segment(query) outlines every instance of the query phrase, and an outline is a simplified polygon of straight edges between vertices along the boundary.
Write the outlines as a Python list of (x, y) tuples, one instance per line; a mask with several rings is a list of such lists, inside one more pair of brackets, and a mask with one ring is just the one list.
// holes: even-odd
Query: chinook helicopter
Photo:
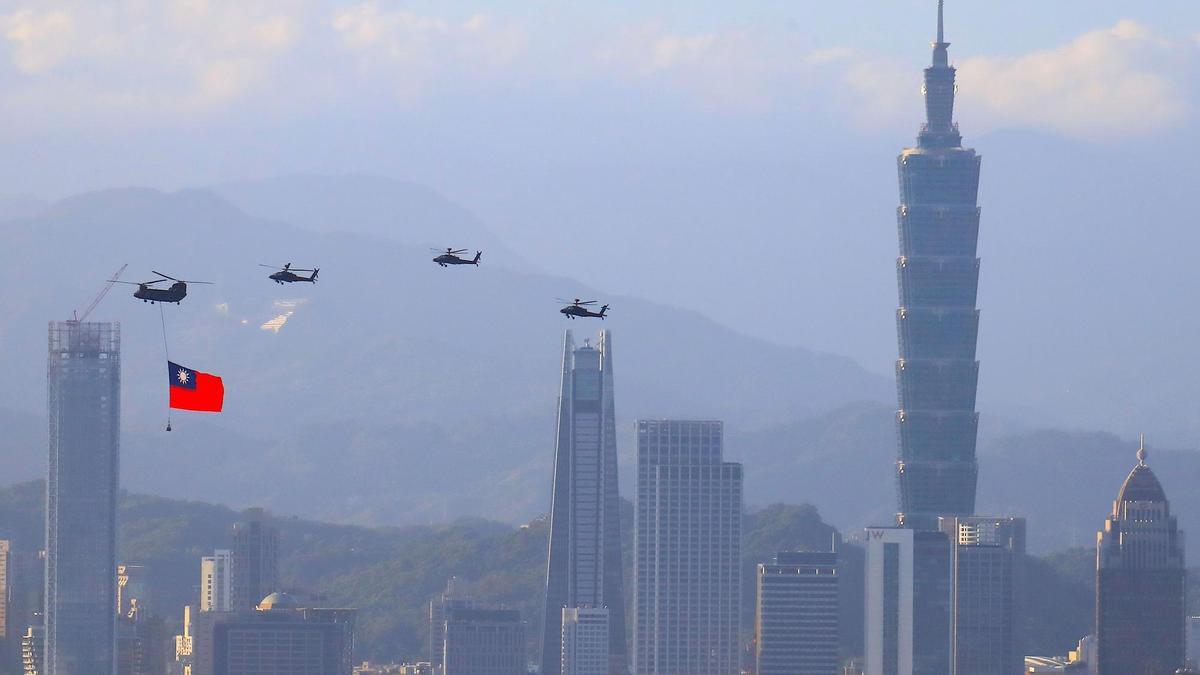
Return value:
[(603, 304), (598, 312), (594, 312), (588, 309), (588, 306), (593, 305), (597, 302), (593, 300), (583, 301), (577, 297), (572, 301), (559, 298), (559, 302), (570, 303), (559, 311), (569, 318), (573, 320), (578, 317), (585, 318), (592, 317), (604, 319), (609, 305)]
[[(209, 284), (213, 282), (180, 280), (157, 271), (151, 271), (161, 278), (145, 282), (128, 282), (112, 279), (113, 283), (119, 283), (139, 286), (134, 293), (134, 297), (153, 304), (159, 302), (179, 304), (187, 295), (187, 284)], [(167, 288), (157, 288), (153, 286), (169, 281), (174, 282)]]
[(479, 265), (481, 258), (481, 251), (477, 251), (473, 259), (461, 258), (458, 256), (465, 253), (469, 249), (461, 249), (455, 250), (447, 247), (444, 251), (441, 249), (429, 249), (433, 252), (441, 254), (432, 260), (440, 266), (445, 267), (452, 265)]
[[(319, 272), (319, 268), (308, 269), (292, 268), (290, 261), (281, 268), (274, 266), (261, 264), (258, 266), (279, 270), (269, 275), (270, 279), (281, 285), (285, 283), (304, 282), (309, 282), (315, 284)], [(310, 276), (297, 275), (296, 272), (311, 272)]]

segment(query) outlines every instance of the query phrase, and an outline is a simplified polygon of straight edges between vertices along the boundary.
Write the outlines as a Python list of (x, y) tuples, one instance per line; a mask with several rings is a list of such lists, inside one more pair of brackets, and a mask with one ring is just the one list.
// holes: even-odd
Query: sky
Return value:
[[(169, 187), (303, 170), (376, 172), (409, 177), (469, 196), (467, 164), (518, 168), (532, 164), (586, 162), (629, 157), (687, 157), (697, 133), (726, 130), (707, 150), (730, 153), (796, 127), (869, 138), (910, 133), (920, 100), (912, 96), (933, 30), (933, 1), (887, 0), (852, 4), (786, 1), (553, 3), (549, 2), (380, 2), (121, 0), (107, 3), (8, 0), (0, 5), (0, 118), (11, 151), (5, 191), (53, 196), (129, 182)], [(1091, 140), (1128, 131), (1163, 132), (1190, 121), (1200, 40), (1200, 6), (1187, 0), (1136, 3), (1089, 0), (950, 2), (947, 19), (951, 53), (961, 69), (961, 115), (977, 134), (1010, 125)]]
[[(895, 355), (895, 155), (912, 140), (921, 120), (920, 77), (934, 32), (933, 0), (880, 0), (854, 3), (783, 0), (568, 3), (500, 0), (488, 2), (114, 0), (108, 3), (2, 0), (0, 12), (0, 193), (55, 198), (87, 190), (132, 185), (172, 189), (301, 172), (379, 174), (431, 186), (469, 209), (528, 262), (606, 290), (693, 308), (759, 337), (851, 356), (875, 372), (888, 373)], [(981, 407), (1062, 424), (1132, 433), (1162, 400), (1192, 398), (1200, 372), (1178, 366), (1194, 326), (1176, 310), (1189, 302), (1191, 229), (1185, 222), (1195, 162), (1176, 150), (1200, 140), (1195, 109), (1200, 88), (1200, 3), (1190, 0), (1133, 3), (1104, 0), (951, 0), (945, 14), (952, 61), (960, 70), (957, 113), (966, 141), (983, 152)], [(1138, 410), (1126, 403), (1145, 372), (1161, 374), (1165, 381)], [(1177, 440), (1200, 445), (1199, 418), (1182, 425)], [(1115, 307), (1127, 318), (1111, 326), (1096, 319)], [(1145, 270), (1135, 279), (1113, 274), (1117, 268)], [(1113, 369), (1110, 383), (1094, 370), (1097, 362)], [(1142, 349), (1168, 335), (1171, 348)], [(1042, 419), (1031, 409), (1060, 407)], [(1136, 250), (1140, 258), (1105, 264)]]

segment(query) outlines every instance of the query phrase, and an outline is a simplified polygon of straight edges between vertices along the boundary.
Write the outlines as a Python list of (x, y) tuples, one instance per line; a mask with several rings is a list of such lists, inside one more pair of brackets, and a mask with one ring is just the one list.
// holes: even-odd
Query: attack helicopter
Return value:
[[(291, 267), (292, 263), (288, 262), (281, 268), (274, 266), (261, 264), (258, 266), (279, 270), (269, 275), (270, 279), (281, 285), (285, 283), (304, 282), (309, 282), (315, 284), (319, 272), (319, 268), (308, 269), (296, 268)], [(297, 275), (296, 272), (311, 272), (310, 276)]]
[(459, 255), (466, 253), (468, 249), (461, 249), (455, 250), (447, 247), (444, 251), (441, 249), (430, 249), (432, 252), (439, 253), (437, 257), (433, 258), (433, 262), (437, 263), (439, 266), (446, 267), (450, 265), (479, 265), (481, 258), (481, 251), (477, 251), (473, 259), (461, 258)]
[[(127, 282), (113, 279), (112, 282), (139, 286), (134, 293), (134, 297), (153, 304), (158, 302), (179, 304), (187, 295), (187, 284), (209, 284), (213, 282), (180, 280), (152, 269), (152, 272), (161, 278), (145, 282)], [(156, 284), (164, 283), (167, 281), (174, 282), (167, 288), (154, 288)]]
[(577, 297), (572, 301), (559, 298), (559, 302), (570, 303), (559, 311), (569, 318), (573, 320), (578, 317), (585, 318), (592, 317), (604, 319), (609, 305), (603, 304), (598, 312), (594, 312), (588, 309), (588, 306), (593, 305), (597, 302), (593, 300), (583, 301)]

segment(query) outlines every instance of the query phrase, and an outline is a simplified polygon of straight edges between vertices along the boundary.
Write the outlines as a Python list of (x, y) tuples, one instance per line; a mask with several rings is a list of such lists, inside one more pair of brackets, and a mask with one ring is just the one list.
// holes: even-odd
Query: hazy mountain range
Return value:
[[(748, 503), (807, 500), (843, 530), (889, 521), (895, 509), (892, 378), (870, 372), (848, 359), (747, 337), (691, 311), (587, 288), (580, 282), (537, 272), (539, 264), (507, 249), (471, 213), (426, 188), (377, 178), (300, 176), (169, 193), (134, 188), (86, 194), (45, 205), (21, 199), (1, 203), (0, 281), (9, 292), (0, 297), (0, 362), (7, 384), (0, 392), (0, 454), (12, 468), (10, 481), (39, 477), (44, 471), (45, 323), (86, 305), (117, 266), (130, 262), (125, 280), (151, 279), (150, 269), (216, 284), (192, 287), (183, 305), (162, 308), (133, 300), (130, 286), (117, 286), (91, 318), (121, 320), (123, 328), (123, 481), (133, 490), (240, 505), (259, 504), (312, 517), (371, 524), (430, 522), (479, 513), (517, 523), (547, 509), (563, 329), (572, 328), (580, 341), (601, 327), (612, 328), (623, 457), (631, 459), (632, 421), (637, 417), (678, 416), (727, 420), (729, 459), (746, 462)], [(1112, 436), (1037, 432), (1029, 423), (984, 415), (980, 509), (1031, 516), (1031, 540), (1043, 551), (1090, 540), (1133, 459), (1133, 446)], [(175, 432), (165, 433), (164, 322), (171, 359), (226, 378), (226, 411), (218, 416), (175, 414)], [(608, 322), (569, 322), (557, 313), (556, 297), (600, 297), (614, 306)], [(429, 245), (485, 248), (484, 267), (447, 269), (432, 265)], [(257, 263), (321, 266), (320, 284), (276, 286)], [(1152, 463), (1194, 472), (1200, 455), (1155, 452)], [(1172, 490), (1173, 471), (1163, 478), (1170, 495), (1184, 503), (1183, 484)]]

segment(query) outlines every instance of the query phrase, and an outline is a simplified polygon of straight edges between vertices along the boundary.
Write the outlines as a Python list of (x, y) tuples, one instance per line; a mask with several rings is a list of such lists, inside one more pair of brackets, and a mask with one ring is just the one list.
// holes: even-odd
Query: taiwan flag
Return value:
[(168, 362), (169, 380), (169, 407), (175, 409), (208, 412), (220, 412), (223, 406), (224, 386), (220, 377), (190, 369), (172, 362)]

